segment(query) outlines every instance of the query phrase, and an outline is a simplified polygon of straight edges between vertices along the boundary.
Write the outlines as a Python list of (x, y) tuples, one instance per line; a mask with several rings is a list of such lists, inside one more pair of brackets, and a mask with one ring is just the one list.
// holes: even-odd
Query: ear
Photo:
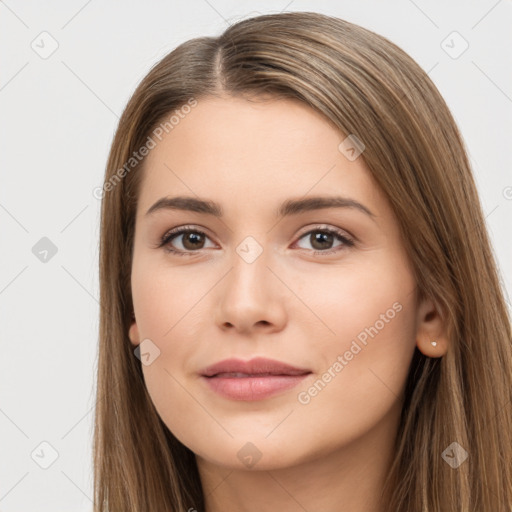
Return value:
[(425, 355), (429, 357), (436, 358), (445, 355), (448, 349), (448, 341), (445, 322), (439, 310), (431, 299), (423, 299), (418, 306), (417, 316), (416, 343), (419, 350)]
[(138, 346), (140, 343), (140, 338), (137, 324), (135, 320), (134, 320), (130, 326), (129, 331), (129, 337), (131, 342), (134, 346)]

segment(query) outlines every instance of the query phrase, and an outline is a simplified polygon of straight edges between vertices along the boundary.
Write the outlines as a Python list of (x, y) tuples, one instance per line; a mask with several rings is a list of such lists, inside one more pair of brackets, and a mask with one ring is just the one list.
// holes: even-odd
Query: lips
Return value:
[(224, 360), (207, 367), (200, 372), (204, 377), (227, 377), (238, 378), (258, 376), (274, 376), (278, 375), (287, 376), (296, 376), (311, 373), (311, 371), (307, 369), (295, 367), (279, 361), (265, 358), (255, 358), (249, 361), (245, 361), (238, 359), (230, 359)]
[(234, 359), (225, 360), (205, 368), (201, 373), (202, 379), (208, 388), (221, 396), (230, 400), (247, 401), (263, 400), (282, 393), (295, 387), (312, 372), (307, 369), (295, 367), (279, 361), (262, 358), (256, 358), (249, 361)]

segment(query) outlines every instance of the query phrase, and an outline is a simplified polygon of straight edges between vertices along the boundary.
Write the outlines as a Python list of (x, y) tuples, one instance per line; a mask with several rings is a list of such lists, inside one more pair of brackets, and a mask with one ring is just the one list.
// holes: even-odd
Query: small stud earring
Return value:
[(436, 347), (437, 346), (437, 342), (435, 341), (431, 341), (432, 346)]

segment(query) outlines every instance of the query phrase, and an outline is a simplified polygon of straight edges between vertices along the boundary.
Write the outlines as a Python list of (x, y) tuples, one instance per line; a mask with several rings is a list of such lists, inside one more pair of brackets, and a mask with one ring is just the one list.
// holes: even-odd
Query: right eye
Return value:
[[(205, 239), (209, 239), (205, 233), (197, 229), (185, 226), (171, 230), (162, 237), (159, 247), (163, 247), (166, 251), (180, 256), (187, 255), (193, 255), (195, 251), (198, 251), (204, 248)], [(182, 248), (175, 248), (172, 243), (180, 238), (181, 238), (181, 242)]]

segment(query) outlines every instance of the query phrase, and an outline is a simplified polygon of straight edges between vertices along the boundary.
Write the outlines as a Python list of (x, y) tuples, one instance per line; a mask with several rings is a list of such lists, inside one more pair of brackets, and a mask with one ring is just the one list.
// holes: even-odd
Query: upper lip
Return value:
[(240, 359), (228, 359), (218, 362), (203, 369), (200, 373), (204, 376), (211, 377), (221, 373), (243, 373), (251, 375), (267, 374), (276, 375), (301, 375), (311, 373), (309, 369), (298, 368), (276, 360), (259, 357), (248, 361), (244, 361)]

